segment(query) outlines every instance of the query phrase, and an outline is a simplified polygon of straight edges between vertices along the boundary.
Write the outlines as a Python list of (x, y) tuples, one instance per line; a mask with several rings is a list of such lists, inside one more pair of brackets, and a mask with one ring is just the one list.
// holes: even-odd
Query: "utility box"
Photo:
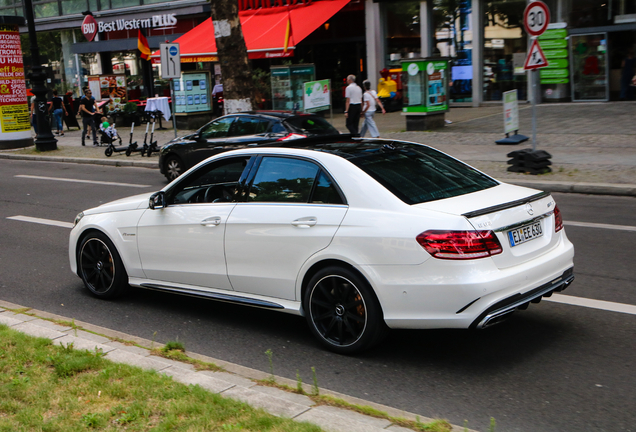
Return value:
[(402, 59), (402, 74), (403, 100), (402, 115), (406, 116), (406, 131), (413, 131), (434, 129), (444, 127), (445, 123), (445, 114), (449, 109), (449, 58), (437, 58)]

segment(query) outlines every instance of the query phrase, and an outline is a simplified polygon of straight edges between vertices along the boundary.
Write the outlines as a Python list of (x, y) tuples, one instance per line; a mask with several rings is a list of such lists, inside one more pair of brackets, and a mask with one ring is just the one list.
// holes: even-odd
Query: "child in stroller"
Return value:
[(102, 117), (101, 122), (99, 127), (100, 133), (100, 143), (106, 144), (110, 144), (116, 140), (120, 140), (119, 141), (121, 145), (122, 139), (118, 136), (117, 131), (114, 125), (109, 124), (107, 117)]

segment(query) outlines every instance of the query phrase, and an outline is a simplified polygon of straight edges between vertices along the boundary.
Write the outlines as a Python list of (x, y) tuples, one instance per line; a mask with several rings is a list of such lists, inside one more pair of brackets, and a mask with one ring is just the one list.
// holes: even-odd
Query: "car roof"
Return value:
[(286, 111), (248, 111), (244, 112), (237, 113), (225, 115), (228, 116), (248, 116), (267, 117), (271, 117), (276, 118), (280, 120), (285, 120), (294, 117), (319, 117), (313, 114), (299, 113), (293, 113)]

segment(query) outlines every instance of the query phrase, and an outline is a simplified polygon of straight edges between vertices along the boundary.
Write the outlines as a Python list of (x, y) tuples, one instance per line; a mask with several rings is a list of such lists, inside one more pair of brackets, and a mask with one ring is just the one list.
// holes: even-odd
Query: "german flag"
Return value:
[(145, 60), (149, 60), (150, 59), (151, 51), (147, 40), (145, 36), (142, 32), (140, 28), (138, 31), (138, 48), (141, 54), (140, 53), (141, 58)]

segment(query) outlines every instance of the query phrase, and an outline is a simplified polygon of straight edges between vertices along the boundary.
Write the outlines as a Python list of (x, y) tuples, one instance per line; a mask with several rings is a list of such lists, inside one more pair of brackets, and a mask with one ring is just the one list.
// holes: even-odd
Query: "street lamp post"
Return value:
[(48, 102), (46, 96), (48, 91), (45, 85), (46, 75), (40, 61), (39, 49), (37, 41), (37, 35), (35, 29), (32, 0), (24, 0), (24, 6), (28, 29), (32, 62), (32, 67), (31, 72), (27, 75), (32, 85), (31, 91), (35, 96), (35, 108), (37, 127), (37, 136), (35, 140), (36, 149), (40, 151), (46, 151), (57, 150), (57, 141), (51, 132), (51, 128), (48, 119)]

